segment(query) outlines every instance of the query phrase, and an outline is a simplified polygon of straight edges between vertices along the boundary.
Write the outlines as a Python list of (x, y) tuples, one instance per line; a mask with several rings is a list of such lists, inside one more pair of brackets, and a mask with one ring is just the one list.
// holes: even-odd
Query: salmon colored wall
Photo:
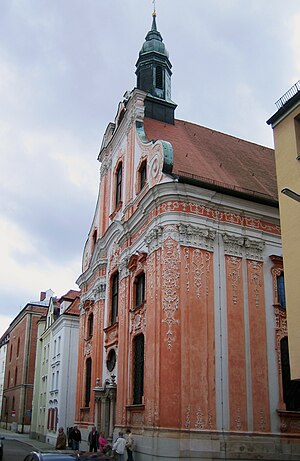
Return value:
[(253, 420), (253, 430), (259, 432), (266, 432), (270, 431), (269, 396), (268, 375), (267, 347), (265, 306), (264, 295), (264, 284), (263, 263), (252, 260), (247, 260), (248, 305), (249, 315), (250, 346), (251, 360), (252, 394)]
[(228, 337), (228, 378), (229, 400), (229, 412), (230, 418), (229, 427), (231, 431), (245, 431), (248, 429), (247, 420), (247, 403), (246, 380), (246, 363), (245, 340), (244, 298), (242, 258), (234, 256), (225, 256), (226, 274), (227, 323)]
[(213, 254), (207, 251), (188, 247), (181, 247), (181, 290), (182, 346), (182, 423), (182, 427), (189, 429), (205, 429), (212, 430), (216, 428), (215, 387), (215, 356), (214, 333), (214, 311)]

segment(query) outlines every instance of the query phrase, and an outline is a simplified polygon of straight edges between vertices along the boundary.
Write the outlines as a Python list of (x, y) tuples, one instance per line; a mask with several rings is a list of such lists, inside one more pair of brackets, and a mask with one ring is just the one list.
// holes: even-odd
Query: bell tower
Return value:
[(169, 59), (169, 54), (163, 42), (162, 36), (157, 29), (156, 20), (156, 13), (154, 10), (151, 30), (147, 34), (143, 45), (139, 53), (139, 57), (136, 64), (137, 88), (147, 92), (147, 96), (145, 100), (145, 116), (169, 123), (174, 124), (174, 113), (176, 105), (171, 99), (171, 85), (172, 65)]

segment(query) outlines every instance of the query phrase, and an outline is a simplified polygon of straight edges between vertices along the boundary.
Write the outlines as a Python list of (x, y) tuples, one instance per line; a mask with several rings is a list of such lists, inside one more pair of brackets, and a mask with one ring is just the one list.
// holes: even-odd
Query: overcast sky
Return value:
[[(118, 104), (126, 90), (131, 90), (135, 85), (135, 64), (146, 34), (152, 24), (152, 0), (0, 0), (0, 242), (1, 267), (0, 280), (0, 335), (27, 302), (39, 299), (39, 293), (51, 288), (58, 297), (76, 286), (75, 282), (81, 272), (81, 256), (96, 204), (100, 167), (97, 157), (107, 123), (114, 120)], [(156, 0), (157, 24), (169, 52), (173, 66), (172, 98), (178, 105), (176, 117), (190, 121), (261, 144), (273, 147), (272, 129), (264, 123), (276, 110), (275, 101), (300, 78), (300, 0)]]

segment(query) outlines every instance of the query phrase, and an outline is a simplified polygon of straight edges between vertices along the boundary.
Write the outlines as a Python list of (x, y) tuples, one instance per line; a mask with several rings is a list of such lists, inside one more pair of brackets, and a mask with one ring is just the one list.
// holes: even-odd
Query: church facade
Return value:
[(93, 424), (110, 436), (131, 426), (136, 444), (135, 460), (242, 459), (281, 459), (281, 453), (291, 456), (300, 451), (297, 434), (300, 430), (297, 411), (287, 412), (282, 371), (282, 342), (287, 336), (285, 308), (282, 304), (280, 278), (283, 272), (274, 154), (273, 150), (191, 123), (175, 119), (176, 104), (171, 99), (171, 63), (154, 16), (152, 26), (141, 49), (137, 63), (137, 87), (123, 96), (114, 123), (109, 123), (104, 135), (98, 159), (101, 165), (98, 201), (83, 255), (82, 273), (77, 282), (81, 290), (79, 348), (75, 423), (79, 426), (85, 440)]

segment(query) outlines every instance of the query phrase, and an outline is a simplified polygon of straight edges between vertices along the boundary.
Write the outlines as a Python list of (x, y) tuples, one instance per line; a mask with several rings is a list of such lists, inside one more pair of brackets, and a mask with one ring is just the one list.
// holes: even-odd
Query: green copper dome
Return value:
[(153, 15), (153, 19), (152, 26), (151, 30), (148, 32), (145, 38), (145, 41), (140, 51), (139, 56), (143, 55), (141, 54), (149, 53), (153, 52), (161, 54), (167, 57), (168, 59), (169, 55), (169, 54), (163, 42), (162, 36), (161, 35), (159, 31), (157, 31), (156, 21), (156, 17), (157, 16)]

